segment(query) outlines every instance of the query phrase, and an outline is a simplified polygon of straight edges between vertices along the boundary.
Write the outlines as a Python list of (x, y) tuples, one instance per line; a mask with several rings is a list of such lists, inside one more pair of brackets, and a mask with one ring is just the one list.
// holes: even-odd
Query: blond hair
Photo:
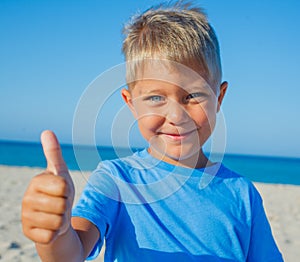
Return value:
[(132, 17), (131, 21), (125, 26), (123, 31), (125, 36), (122, 50), (125, 56), (126, 61), (131, 63), (130, 69), (127, 68), (127, 79), (134, 79), (135, 72), (140, 65), (140, 61), (147, 59), (165, 59), (183, 64), (199, 72), (199, 69), (209, 83), (218, 86), (220, 85), (222, 74), (219, 48), (219, 44), (213, 28), (208, 22), (205, 14), (201, 8), (192, 6), (190, 2), (179, 1), (172, 4), (162, 4), (158, 6), (150, 8), (143, 13)]

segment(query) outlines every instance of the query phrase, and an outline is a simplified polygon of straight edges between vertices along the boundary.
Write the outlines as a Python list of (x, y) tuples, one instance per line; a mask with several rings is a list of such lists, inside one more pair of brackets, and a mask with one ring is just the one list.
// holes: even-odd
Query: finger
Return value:
[[(60, 197), (65, 197), (67, 198), (72, 192), (72, 185), (70, 185), (68, 181), (65, 177), (61, 176), (55, 176), (54, 177), (52, 173), (41, 173), (43, 174), (37, 176), (34, 178), (35, 182), (35, 190), (43, 194), (55, 196)], [(43, 197), (48, 197), (46, 196), (40, 196)]]
[(38, 228), (31, 228), (29, 229), (23, 229), (25, 235), (30, 239), (36, 243), (43, 244), (48, 244), (55, 239), (59, 232), (46, 229)]
[(44, 153), (47, 163), (47, 170), (52, 173), (56, 175), (63, 175), (64, 173), (68, 173), (68, 169), (63, 158), (60, 146), (58, 141), (55, 135), (52, 131), (48, 130), (45, 130), (41, 135), (41, 141)]
[(30, 210), (32, 210), (40, 212), (50, 213), (60, 215), (64, 214), (65, 212), (71, 208), (71, 204), (68, 198), (65, 197), (68, 195), (68, 192), (60, 192), (53, 190), (46, 189), (51, 192), (46, 192), (47, 195), (45, 195), (45, 191), (42, 193), (37, 194), (33, 197), (29, 196), (23, 201), (25, 206), (26, 207), (30, 206)]
[(35, 216), (31, 217), (30, 220), (31, 225), (34, 225), (34, 228), (38, 228), (55, 231), (59, 231), (63, 226), (66, 222), (66, 217), (63, 215), (50, 214), (41, 212), (34, 212)]

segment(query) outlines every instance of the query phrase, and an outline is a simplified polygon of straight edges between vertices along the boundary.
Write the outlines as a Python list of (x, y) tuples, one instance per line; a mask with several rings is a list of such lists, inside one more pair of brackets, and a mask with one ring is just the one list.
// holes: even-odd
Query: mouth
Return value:
[(173, 133), (161, 132), (158, 134), (166, 137), (174, 141), (180, 141), (186, 139), (193, 134), (196, 130), (193, 130), (191, 131), (179, 133)]

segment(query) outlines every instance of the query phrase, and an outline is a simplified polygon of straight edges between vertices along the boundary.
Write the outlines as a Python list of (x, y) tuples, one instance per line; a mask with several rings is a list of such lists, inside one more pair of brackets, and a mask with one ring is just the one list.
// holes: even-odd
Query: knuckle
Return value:
[(27, 207), (28, 205), (29, 207), (32, 199), (30, 195), (29, 194), (25, 194), (22, 200), (22, 205), (23, 209)]
[(30, 232), (30, 228), (27, 226), (23, 224), (25, 223), (22, 223), (22, 228), (23, 234), (28, 238), (32, 238), (29, 236), (31, 236)]
[(22, 204), (21, 213), (21, 220), (22, 224), (26, 225), (27, 224), (31, 224), (32, 222), (32, 218), (34, 218), (34, 211), (33, 211), (31, 206), (27, 204)]
[(41, 180), (42, 182), (45, 178), (46, 180), (49, 175), (49, 172), (45, 171), (37, 175), (32, 178), (31, 183), (33, 185), (37, 185), (41, 183)]
[(25, 226), (26, 228), (26, 223), (29, 223), (31, 218), (31, 213), (23, 209), (21, 213), (21, 220), (24, 228)]
[(45, 171), (45, 172), (39, 174), (33, 177), (30, 182), (26, 192), (28, 194), (32, 192), (34, 192), (39, 191), (40, 185), (41, 185), (48, 182), (48, 181), (52, 179), (50, 178), (54, 175), (52, 175), (48, 172)]

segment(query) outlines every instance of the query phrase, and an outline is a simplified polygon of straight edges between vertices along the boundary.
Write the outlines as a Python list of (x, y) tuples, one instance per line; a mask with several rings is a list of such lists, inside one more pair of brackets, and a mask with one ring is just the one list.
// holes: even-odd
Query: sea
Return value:
[[(228, 154), (223, 155), (223, 164), (234, 171), (248, 178), (254, 182), (300, 185), (300, 158), (277, 157), (248, 155)], [(99, 146), (98, 147), (84, 146), (61, 145), (64, 159), (70, 170), (93, 171), (97, 166), (100, 160), (104, 160), (113, 159), (117, 157), (123, 157), (131, 154), (140, 148), (127, 149), (125, 148), (118, 148)], [(17, 166), (38, 167), (45, 168), (46, 163), (40, 143), (19, 142), (11, 141), (0, 141), (0, 165)]]

